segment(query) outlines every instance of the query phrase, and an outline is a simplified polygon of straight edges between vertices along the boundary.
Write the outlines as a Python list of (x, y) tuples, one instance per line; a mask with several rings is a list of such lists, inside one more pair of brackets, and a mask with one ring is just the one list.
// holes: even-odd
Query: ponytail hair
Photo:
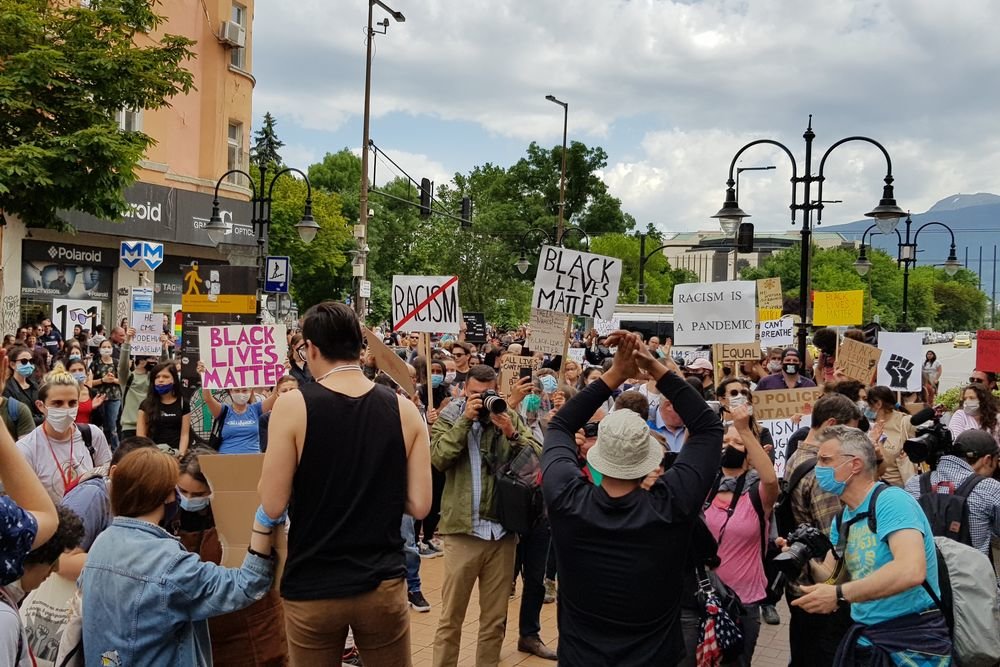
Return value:
[(44, 403), (52, 387), (64, 386), (73, 387), (79, 395), (80, 389), (80, 384), (66, 369), (62, 362), (57, 362), (52, 370), (44, 376), (42, 383), (38, 391), (38, 399)]

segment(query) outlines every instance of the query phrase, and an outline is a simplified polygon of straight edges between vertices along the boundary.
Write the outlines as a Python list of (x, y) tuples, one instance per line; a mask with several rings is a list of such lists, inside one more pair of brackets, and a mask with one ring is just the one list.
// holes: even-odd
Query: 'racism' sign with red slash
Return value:
[(459, 307), (458, 276), (397, 276), (393, 276), (392, 295), (392, 331), (459, 334), (462, 319)]

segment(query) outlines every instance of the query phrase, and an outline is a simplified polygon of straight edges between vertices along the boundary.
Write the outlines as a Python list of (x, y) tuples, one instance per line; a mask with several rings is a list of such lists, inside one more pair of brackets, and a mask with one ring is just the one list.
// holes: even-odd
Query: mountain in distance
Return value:
[[(995, 264), (994, 256), (1000, 258), (1000, 195), (989, 193), (957, 194), (941, 199), (926, 212), (912, 214), (911, 239), (924, 224), (934, 221), (947, 224), (954, 233), (957, 257), (964, 266), (980, 276), (980, 287), (992, 298)], [(947, 258), (951, 241), (948, 231), (936, 224), (923, 229), (917, 239), (917, 265), (936, 264), (941, 266)], [(862, 235), (875, 221), (867, 219), (839, 225), (824, 225), (816, 229), (828, 232), (839, 232), (850, 240), (861, 241)], [(865, 242), (896, 257), (898, 240), (895, 234), (883, 235), (874, 229)], [(897, 228), (901, 235), (905, 233), (905, 217)]]

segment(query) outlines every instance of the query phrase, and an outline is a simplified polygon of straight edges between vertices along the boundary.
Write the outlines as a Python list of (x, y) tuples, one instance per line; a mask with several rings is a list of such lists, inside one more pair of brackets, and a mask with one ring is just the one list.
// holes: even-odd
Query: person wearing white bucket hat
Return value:
[[(621, 667), (678, 664), (685, 655), (680, 618), (680, 593), (694, 526), (720, 466), (723, 430), (720, 420), (694, 388), (686, 382), (671, 359), (655, 360), (637, 335), (618, 330), (608, 340), (618, 348), (610, 369), (566, 403), (550, 421), (543, 453), (543, 490), (559, 567), (559, 662), (571, 665), (614, 665)], [(588, 451), (587, 462), (604, 476), (597, 487), (580, 472), (575, 436), (619, 385), (636, 374), (640, 367), (655, 379), (656, 387), (687, 425), (690, 435), (671, 468), (644, 489), (641, 482), (665, 460), (662, 447), (651, 437), (647, 423), (631, 410), (616, 411), (599, 422), (596, 444)]]

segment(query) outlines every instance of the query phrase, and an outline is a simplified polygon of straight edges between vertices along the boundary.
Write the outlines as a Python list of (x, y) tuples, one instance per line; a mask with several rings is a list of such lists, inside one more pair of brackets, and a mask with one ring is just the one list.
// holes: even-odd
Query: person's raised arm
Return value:
[(401, 418), (407, 453), (407, 492), (405, 506), (407, 514), (419, 520), (424, 518), (430, 510), (433, 495), (428, 430), (416, 406), (404, 397), (398, 397)]
[(186, 412), (182, 415), (181, 424), (181, 431), (179, 441), (179, 455), (184, 456), (187, 452), (190, 441), (190, 412)]
[(264, 511), (272, 518), (280, 516), (287, 508), (291, 495), (293, 478), (298, 465), (298, 450), (305, 433), (305, 425), (307, 418), (306, 405), (301, 393), (296, 390), (281, 395), (271, 413), (268, 429), (268, 446), (264, 459), (258, 491)]
[[(118, 376), (123, 385), (127, 384), (131, 376), (130, 362), (131, 354), (131, 345), (135, 332), (134, 328), (129, 327), (126, 334), (126, 339), (121, 348), (118, 365)], [(91, 381), (93, 381), (92, 369), (91, 367)]]
[(37, 524), (37, 530), (32, 548), (37, 548), (49, 540), (54, 534), (58, 525), (58, 517), (55, 506), (38, 477), (25, 458), (17, 448), (11, 435), (0, 421), (0, 478), (7, 494), (20, 508), (32, 514)]
[(198, 360), (197, 367), (197, 372), (202, 379), (202, 386), (201, 391), (203, 400), (208, 408), (213, 418), (217, 418), (222, 410), (222, 405), (214, 396), (211, 390), (206, 387), (204, 383), (204, 374), (206, 370), (204, 363)]
[(779, 492), (779, 486), (777, 476), (772, 462), (750, 426), (750, 415), (746, 405), (741, 405), (731, 410), (732, 419), (744, 445), (750, 465), (757, 471), (760, 480), (759, 489), (761, 503), (766, 515), (770, 515)]

